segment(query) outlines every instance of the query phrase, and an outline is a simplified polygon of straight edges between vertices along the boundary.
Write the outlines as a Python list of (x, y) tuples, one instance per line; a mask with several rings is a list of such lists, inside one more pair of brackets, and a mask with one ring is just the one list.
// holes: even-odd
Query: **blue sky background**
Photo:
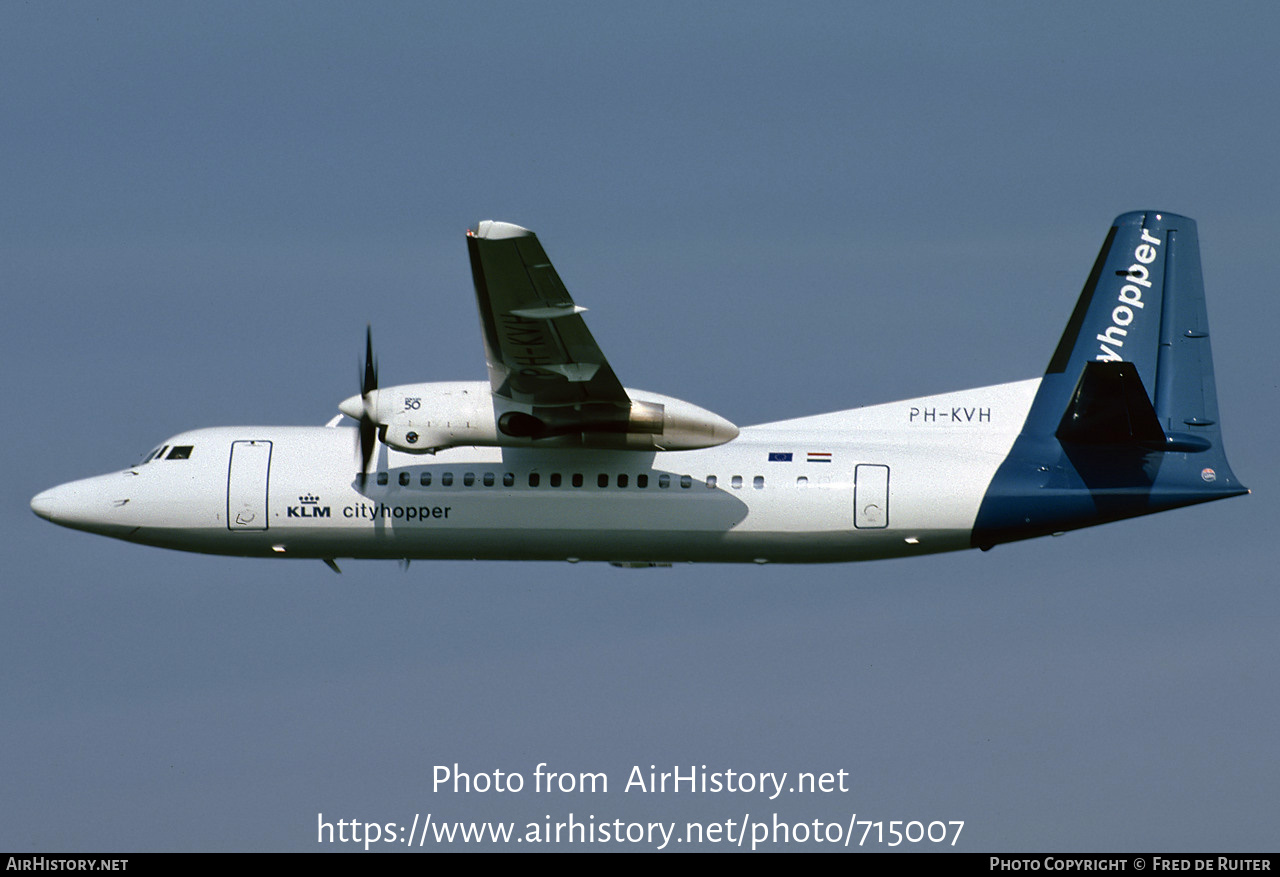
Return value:
[[(0, 7), (0, 282), (9, 455), (0, 592), (0, 848), (12, 851), (315, 850), (316, 815), (378, 822), (441, 819), (725, 820), (729, 818), (966, 820), (958, 850), (1274, 850), (1280, 780), (1276, 572), (1276, 222), (1280, 12), (1271, 4), (828, 4), (10, 3)], [(744, 425), (1033, 376), (1043, 371), (1112, 217), (1150, 207), (1198, 219), (1222, 415), (1232, 465), (1253, 496), (980, 553), (818, 568), (694, 566), (635, 572), (588, 564), (347, 562), (340, 578), (318, 563), (213, 558), (147, 549), (54, 527), (30, 514), (28, 498), (52, 484), (120, 468), (180, 429), (226, 424), (326, 422), (355, 387), (364, 323), (372, 322), (384, 383), (485, 376), (463, 230), (483, 218), (535, 228), (624, 383), (682, 397)], [(851, 792), (809, 797), (621, 793), (633, 764), (755, 771), (849, 771)], [(432, 766), (456, 762), (469, 771), (606, 771), (612, 792), (593, 796), (431, 794)]]

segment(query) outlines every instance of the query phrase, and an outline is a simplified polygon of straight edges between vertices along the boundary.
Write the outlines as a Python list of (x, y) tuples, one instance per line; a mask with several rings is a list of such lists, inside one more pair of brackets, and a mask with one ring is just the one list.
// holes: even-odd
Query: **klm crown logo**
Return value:
[(320, 498), (316, 494), (307, 493), (298, 497), (299, 505), (287, 507), (286, 516), (290, 518), (329, 518), (331, 509), (327, 506), (319, 506)]

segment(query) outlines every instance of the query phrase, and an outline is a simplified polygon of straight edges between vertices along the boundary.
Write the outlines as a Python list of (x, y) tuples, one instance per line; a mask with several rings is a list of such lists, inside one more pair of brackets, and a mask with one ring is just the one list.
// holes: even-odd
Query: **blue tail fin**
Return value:
[(1196, 225), (1191, 218), (1145, 210), (1118, 216), (1109, 232), (1047, 370), (1017, 442), (990, 485), (974, 526), (973, 544), (981, 547), (1246, 493), (1227, 464), (1219, 424)]

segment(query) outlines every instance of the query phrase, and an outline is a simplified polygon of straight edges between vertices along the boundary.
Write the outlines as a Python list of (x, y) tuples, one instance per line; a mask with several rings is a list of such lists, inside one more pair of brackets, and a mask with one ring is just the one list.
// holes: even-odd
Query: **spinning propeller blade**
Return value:
[(376, 449), (376, 440), (378, 425), (371, 411), (375, 401), (374, 396), (378, 387), (377, 364), (373, 354), (371, 335), (371, 326), (366, 326), (366, 352), (361, 384), (361, 393), (363, 404), (359, 421), (359, 437), (361, 460), (360, 476), (362, 484), (368, 473), (372, 459)]

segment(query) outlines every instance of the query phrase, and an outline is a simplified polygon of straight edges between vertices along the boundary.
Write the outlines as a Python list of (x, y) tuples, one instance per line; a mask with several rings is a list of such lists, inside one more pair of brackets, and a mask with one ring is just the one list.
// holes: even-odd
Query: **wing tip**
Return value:
[(478, 223), (475, 229), (467, 230), (470, 236), (488, 240), (498, 240), (533, 236), (533, 232), (526, 228), (510, 223), (492, 220), (485, 220)]

